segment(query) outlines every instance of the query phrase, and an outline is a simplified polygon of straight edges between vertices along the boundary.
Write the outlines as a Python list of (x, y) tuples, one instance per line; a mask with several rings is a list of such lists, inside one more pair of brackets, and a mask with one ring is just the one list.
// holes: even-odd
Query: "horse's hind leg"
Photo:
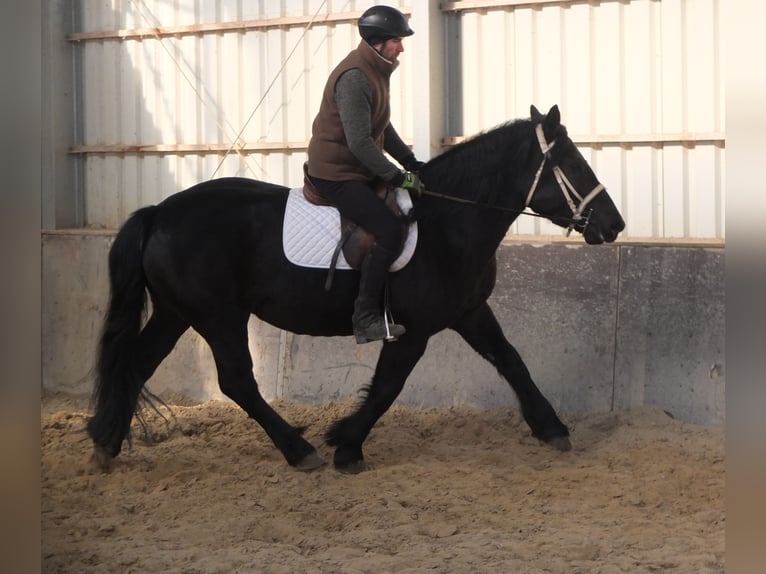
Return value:
[(351, 474), (363, 471), (366, 467), (362, 450), (362, 444), (377, 421), (389, 408), (400, 393), (407, 378), (425, 351), (428, 338), (416, 338), (413, 333), (409, 333), (395, 342), (383, 344), (372, 381), (363, 400), (354, 413), (335, 422), (325, 435), (328, 445), (335, 446), (334, 465), (337, 470)]
[(506, 339), (501, 328), (488, 304), (484, 302), (482, 306), (468, 313), (453, 327), (468, 343), (473, 349), (490, 362), (509, 383), (517, 395), (523, 415), (535, 436), (560, 450), (569, 450), (571, 447), (568, 428), (561, 422), (550, 403), (542, 394), (533, 381), (527, 368), (518, 352)]
[(109, 343), (108, 348), (102, 348), (99, 366), (95, 415), (88, 421), (87, 430), (94, 442), (94, 459), (103, 471), (108, 471), (113, 458), (119, 454), (123, 442), (129, 431), (131, 421), (136, 409), (141, 389), (162, 361), (171, 351), (180, 337), (188, 328), (188, 323), (161, 308), (155, 307), (151, 316), (133, 345)]
[(253, 365), (248, 345), (247, 323), (250, 315), (243, 313), (213, 312), (214, 324), (203, 326), (195, 326), (211, 347), (217, 370), (220, 388), (223, 393), (237, 403), (250, 417), (257, 421), (284, 456), (288, 464), (301, 470), (314, 470), (325, 463), (314, 447), (301, 436), (303, 430), (295, 428), (285, 421), (262, 397), (252, 371)]

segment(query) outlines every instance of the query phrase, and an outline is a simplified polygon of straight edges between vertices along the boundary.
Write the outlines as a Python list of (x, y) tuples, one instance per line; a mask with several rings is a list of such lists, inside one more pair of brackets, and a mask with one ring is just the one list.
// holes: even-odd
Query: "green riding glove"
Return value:
[(403, 172), (403, 179), (399, 186), (412, 192), (418, 197), (422, 196), (423, 192), (425, 191), (425, 187), (418, 175), (409, 171)]

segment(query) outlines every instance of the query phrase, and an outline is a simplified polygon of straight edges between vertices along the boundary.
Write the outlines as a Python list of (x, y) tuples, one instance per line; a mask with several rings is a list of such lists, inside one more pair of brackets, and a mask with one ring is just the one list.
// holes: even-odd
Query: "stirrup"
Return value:
[[(383, 321), (385, 326), (386, 336), (383, 341), (389, 342), (397, 340), (399, 335), (393, 335), (391, 332), (391, 325), (398, 326), (404, 329), (404, 327), (396, 324), (390, 311), (388, 304), (387, 289), (386, 290), (386, 295), (384, 304), (383, 315)], [(400, 334), (404, 334), (403, 332)]]
[[(390, 310), (389, 301), (389, 296), (388, 281), (386, 281), (384, 288), (383, 320), (385, 325), (386, 335), (384, 341), (387, 342), (396, 341), (398, 337), (404, 334), (405, 328), (401, 325), (397, 325)], [(397, 335), (392, 335), (390, 328), (391, 325), (396, 326), (401, 328), (402, 332)]]

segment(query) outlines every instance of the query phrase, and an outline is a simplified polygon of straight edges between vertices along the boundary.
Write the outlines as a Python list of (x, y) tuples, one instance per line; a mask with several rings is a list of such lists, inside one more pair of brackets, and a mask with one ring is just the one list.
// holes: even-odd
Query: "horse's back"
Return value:
[(210, 207), (214, 206), (227, 207), (231, 204), (239, 205), (270, 199), (286, 199), (288, 191), (287, 187), (263, 181), (238, 177), (227, 177), (202, 182), (182, 191), (175, 193), (160, 203), (158, 207), (163, 210), (191, 208), (201, 206)]
[(169, 197), (156, 206), (153, 225), (155, 232), (161, 232), (166, 235), (183, 237), (194, 236), (206, 242), (215, 241), (216, 237), (224, 237), (233, 233), (240, 236), (252, 228), (261, 228), (264, 232), (271, 233), (277, 232), (275, 226), (281, 226), (289, 189), (286, 187), (251, 179), (231, 177), (203, 182)]
[(284, 186), (259, 180), (239, 177), (225, 177), (201, 182), (185, 190), (187, 192), (197, 192), (208, 191), (212, 192), (239, 191), (250, 193), (274, 193), (283, 192), (289, 188)]

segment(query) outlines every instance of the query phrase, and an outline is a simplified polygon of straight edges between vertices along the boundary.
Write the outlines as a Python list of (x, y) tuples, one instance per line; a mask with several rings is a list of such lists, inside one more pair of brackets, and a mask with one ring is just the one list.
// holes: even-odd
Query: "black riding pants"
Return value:
[(361, 181), (331, 181), (310, 177), (321, 195), (336, 207), (343, 217), (347, 218), (369, 231), (374, 237), (377, 244), (391, 252), (398, 252), (401, 245), (402, 229), (402, 221), (388, 208), (383, 200), (377, 196), (369, 185)]

